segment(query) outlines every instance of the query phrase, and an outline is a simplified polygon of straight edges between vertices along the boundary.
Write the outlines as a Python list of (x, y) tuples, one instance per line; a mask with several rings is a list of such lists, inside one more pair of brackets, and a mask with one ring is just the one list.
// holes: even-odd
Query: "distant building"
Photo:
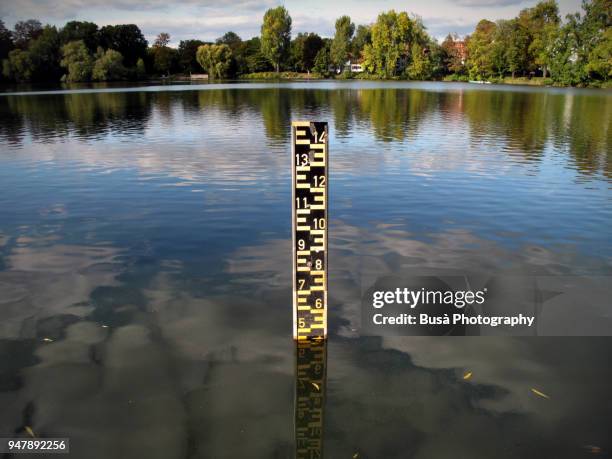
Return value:
[(335, 69), (336, 73), (340, 74), (342, 71), (346, 72), (359, 73), (363, 72), (365, 70), (363, 65), (362, 60), (353, 60), (349, 59), (344, 65), (342, 69)]
[(350, 65), (350, 68), (351, 72), (356, 73), (360, 73), (364, 71), (364, 68), (362, 63), (352, 63), (349, 61)]
[(454, 40), (451, 45), (459, 59), (460, 59), (462, 65), (465, 65), (465, 63), (467, 59), (467, 45), (465, 40)]

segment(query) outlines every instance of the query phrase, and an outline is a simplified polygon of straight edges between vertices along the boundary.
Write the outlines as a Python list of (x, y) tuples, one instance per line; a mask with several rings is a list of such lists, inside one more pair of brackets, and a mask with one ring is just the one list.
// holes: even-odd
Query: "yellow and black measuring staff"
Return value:
[(292, 208), (293, 240), (293, 336), (295, 340), (327, 337), (327, 214), (328, 192), (328, 126), (326, 122), (316, 122), (300, 121), (292, 123), (292, 174), (293, 204)]

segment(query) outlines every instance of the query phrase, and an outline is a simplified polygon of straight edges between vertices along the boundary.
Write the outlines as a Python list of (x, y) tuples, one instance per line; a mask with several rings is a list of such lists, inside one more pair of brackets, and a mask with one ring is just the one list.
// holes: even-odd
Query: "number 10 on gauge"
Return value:
[(293, 248), (293, 335), (295, 340), (327, 338), (327, 241), (328, 165), (328, 126), (326, 122), (300, 122), (292, 122), (292, 192), (293, 202), (292, 206)]

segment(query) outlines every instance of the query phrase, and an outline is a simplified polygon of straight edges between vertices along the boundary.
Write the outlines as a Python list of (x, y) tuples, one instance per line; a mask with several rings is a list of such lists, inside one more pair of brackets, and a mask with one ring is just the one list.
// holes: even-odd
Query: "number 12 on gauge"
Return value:
[(327, 227), (328, 179), (328, 125), (324, 122), (292, 122), (292, 188), (293, 204), (292, 208), (293, 246), (293, 335), (296, 340), (319, 338), (326, 338), (327, 334)]

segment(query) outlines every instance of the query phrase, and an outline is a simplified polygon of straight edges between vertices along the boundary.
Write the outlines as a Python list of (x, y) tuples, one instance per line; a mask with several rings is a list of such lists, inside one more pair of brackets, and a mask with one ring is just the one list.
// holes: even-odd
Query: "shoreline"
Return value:
[[(412, 80), (405, 78), (395, 78), (383, 79), (367, 74), (353, 74), (356, 76), (344, 77), (322, 77), (313, 73), (309, 74), (292, 72), (282, 72), (278, 75), (273, 74), (273, 72), (263, 72), (261, 73), (247, 74), (237, 77), (237, 81), (319, 81), (360, 81), (383, 82), (395, 81), (416, 82), (464, 83), (473, 84), (486, 84), (516, 86), (546, 87), (557, 88), (576, 88), (599, 89), (612, 89), (612, 81), (601, 84), (578, 85), (574, 86), (568, 85), (548, 84), (545, 78), (541, 77), (535, 77), (531, 78), (525, 77), (505, 77), (502, 79), (475, 81), (468, 80), (467, 77), (460, 79), (454, 74), (448, 76), (443, 79), (421, 80)], [(365, 75), (363, 78), (358, 75)]]
[(102, 82), (47, 84), (0, 84), (0, 96), (45, 93), (79, 92), (93, 90), (107, 90), (111, 91), (125, 89), (137, 90), (160, 86), (199, 86), (219, 84), (262, 84), (295, 83), (354, 83), (405, 83), (458, 84), (489, 88), (498, 87), (504, 87), (545, 88), (559, 90), (600, 90), (604, 92), (612, 90), (612, 82), (602, 86), (565, 86), (545, 84), (537, 79), (526, 80), (522, 78), (508, 79), (504, 81), (493, 81), (486, 84), (475, 82), (444, 79), (445, 80), (413, 80), (396, 78), (390, 79), (366, 78), (327, 78), (319, 76), (293, 73), (289, 76), (281, 72), (280, 76), (264, 77), (254, 74), (248, 77), (239, 77), (235, 79), (214, 80), (198, 79), (192, 80), (183, 76), (162, 79), (158, 78), (143, 80), (125, 80)]

